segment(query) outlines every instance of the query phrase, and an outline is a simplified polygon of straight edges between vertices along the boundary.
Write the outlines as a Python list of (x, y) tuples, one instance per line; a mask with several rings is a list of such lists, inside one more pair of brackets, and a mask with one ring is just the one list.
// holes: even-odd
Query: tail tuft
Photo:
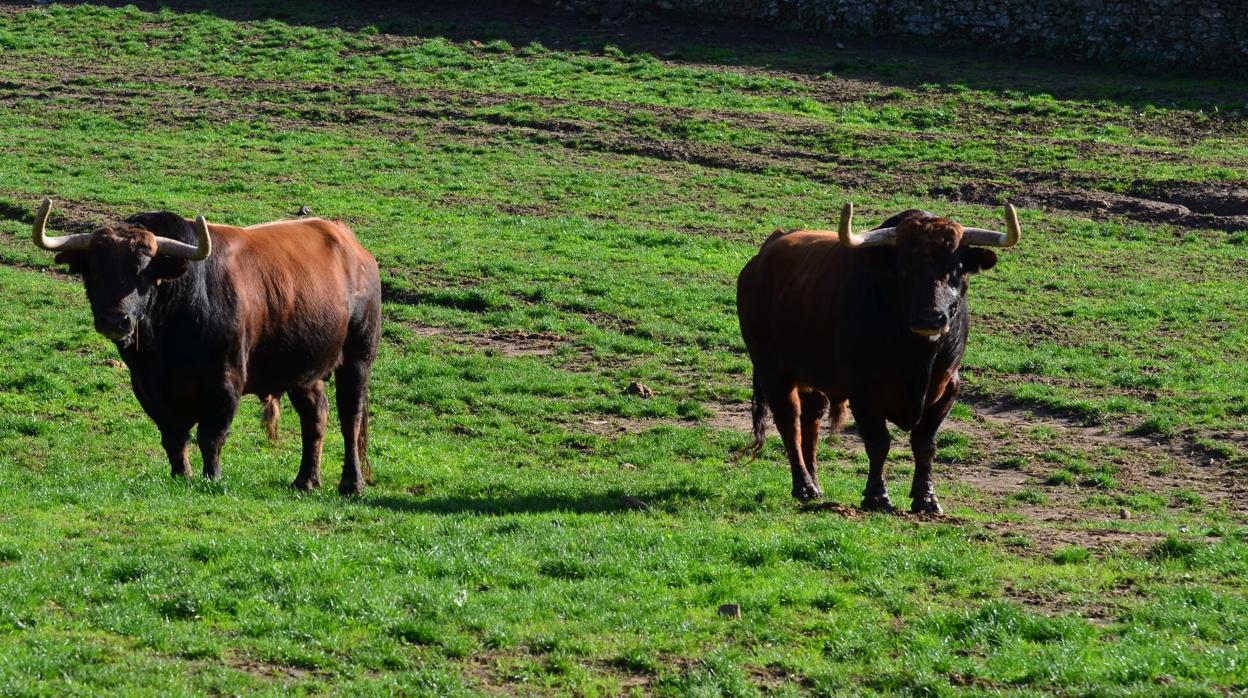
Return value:
[(751, 403), (752, 437), (751, 441), (735, 452), (733, 460), (739, 463), (748, 456), (748, 460), (743, 461), (747, 464), (753, 462), (764, 447), (766, 436), (766, 421), (769, 409), (756, 371), (753, 377), (753, 391)]
[(261, 420), (266, 432), (268, 440), (272, 444), (276, 444), (279, 439), (279, 421), (281, 412), (280, 405), (280, 395), (271, 395), (263, 398), (263, 407)]

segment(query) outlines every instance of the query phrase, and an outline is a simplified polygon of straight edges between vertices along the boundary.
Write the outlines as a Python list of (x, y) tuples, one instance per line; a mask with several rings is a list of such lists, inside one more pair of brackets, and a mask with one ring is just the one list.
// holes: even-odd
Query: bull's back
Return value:
[(237, 297), (242, 348), (246, 353), (246, 391), (262, 394), (276, 393), (323, 378), (338, 365), (353, 322), (358, 322), (362, 313), (379, 311), (380, 286), (377, 263), (344, 224), (320, 219), (310, 219), (266, 224), (245, 229), (213, 227), (214, 237), (226, 247), (233, 289)]

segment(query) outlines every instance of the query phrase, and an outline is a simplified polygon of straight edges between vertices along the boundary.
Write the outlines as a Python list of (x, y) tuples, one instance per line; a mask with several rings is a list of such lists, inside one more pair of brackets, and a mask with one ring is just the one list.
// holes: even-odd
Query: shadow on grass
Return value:
[(610, 44), (626, 51), (650, 53), (672, 61), (705, 62), (782, 70), (814, 76), (831, 72), (840, 77), (878, 82), (884, 85), (912, 88), (927, 84), (956, 85), (977, 89), (1051, 95), (1061, 98), (1113, 101), (1124, 105), (1179, 104), (1189, 108), (1231, 110), (1244, 108), (1244, 94), (1231, 74), (1221, 81), (1204, 82), (1185, 76), (1142, 78), (1139, 66), (1109, 67), (1031, 56), (1010, 56), (997, 51), (987, 58), (981, 49), (950, 47), (950, 40), (918, 39), (901, 43), (890, 41), (887, 52), (880, 52), (880, 38), (801, 32), (744, 20), (718, 20), (665, 13), (605, 25), (595, 17), (574, 15), (546, 5), (488, 0), (479, 2), (363, 0), (349, 4), (316, 0), (305, 2), (224, 0), (213, 2), (206, 0), (100, 0), (93, 4), (118, 6), (132, 4), (150, 12), (166, 8), (185, 13), (201, 12), (236, 21), (272, 19), (286, 23), (357, 31), (370, 26), (385, 34), (428, 37), (439, 36), (455, 41), (488, 41), (503, 39), (519, 47), (536, 41), (551, 49), (598, 52)]
[(680, 508), (683, 502), (693, 499), (704, 499), (712, 496), (709, 491), (695, 486), (675, 486), (640, 492), (634, 497), (627, 498), (621, 491), (582, 494), (507, 494), (495, 496), (455, 495), (443, 497), (386, 495), (365, 498), (362, 504), (397, 512), (413, 514), (461, 514), (498, 515), (554, 513), (604, 513), (651, 510), (671, 510)]

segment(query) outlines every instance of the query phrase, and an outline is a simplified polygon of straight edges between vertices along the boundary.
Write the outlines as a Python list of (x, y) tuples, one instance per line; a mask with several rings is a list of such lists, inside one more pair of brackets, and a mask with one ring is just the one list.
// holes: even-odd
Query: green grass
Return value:
[[(1246, 689), (1248, 525), (1234, 499), (1190, 486), (1150, 492), (1142, 471), (1173, 477), (1169, 461), (1140, 466), (1131, 447), (1076, 448), (1052, 425), (1020, 430), (1026, 453), (1002, 452), (963, 406), (939, 441), (936, 488), (953, 517), (939, 521), (797, 509), (777, 439), (749, 466), (727, 461), (747, 437), (712, 419), (749, 397), (749, 367), (735, 323), (734, 276), (775, 226), (830, 226), (841, 203), (852, 196), (867, 223), (915, 205), (980, 225), (997, 224), (996, 202), (941, 202), (938, 192), (985, 183), (1022, 194), (1026, 178), (1105, 193), (1245, 180), (1248, 137), (1227, 82), (1142, 78), (1146, 99), (1121, 93), (1122, 75), (1055, 76), (1022, 63), (976, 66), (937, 53), (873, 62), (746, 45), (732, 51), (691, 42), (663, 58), (588, 38), (584, 48), (483, 23), (476, 45), (455, 31), (385, 19), (344, 30), (274, 18), (240, 22), (207, 14), (82, 6), (0, 10), (0, 491), (0, 695), (330, 694), (817, 695), (1204, 695)], [(298, 467), (297, 421), (288, 409), (277, 448), (264, 443), (255, 400), (245, 403), (226, 448), (222, 482), (170, 482), (155, 429), (139, 408), (110, 344), (94, 333), (82, 289), (28, 242), (30, 215), (42, 195), (58, 199), (52, 225), (82, 227), (159, 207), (241, 225), (292, 215), (302, 205), (348, 221), (381, 262), (386, 290), (384, 339), (372, 386), (374, 486), (358, 501), (286, 490)], [(973, 329), (963, 374), (969, 395), (1035, 406), (1109, 431), (1158, 434), (1235, 462), (1248, 427), (1248, 282), (1243, 245), (1225, 231), (1024, 207), (1024, 242), (972, 284)], [(823, 483), (832, 502), (857, 502), (864, 480), (856, 435), (823, 446)], [(1006, 494), (958, 479), (996, 466), (1029, 480)], [(890, 467), (896, 501), (903, 503), (910, 455), (899, 437)], [(325, 447), (331, 483), (343, 448), (335, 433)], [(656, 389), (651, 400), (622, 394), (632, 380)], [(723, 603), (740, 604), (741, 619), (718, 616)]]

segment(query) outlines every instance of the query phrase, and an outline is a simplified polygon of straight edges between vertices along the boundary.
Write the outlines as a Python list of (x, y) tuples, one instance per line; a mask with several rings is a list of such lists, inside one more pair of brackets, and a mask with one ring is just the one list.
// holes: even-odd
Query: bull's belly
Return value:
[(274, 350), (262, 350), (254, 352), (249, 358), (244, 386), (241, 392), (263, 396), (279, 394), (298, 387), (306, 387), (326, 378), (339, 366), (342, 360), (342, 342), (331, 344)]
[(869, 383), (854, 385), (846, 381), (838, 381), (825, 377), (807, 376), (808, 380), (798, 379), (797, 385), (799, 392), (816, 391), (823, 394), (832, 402), (848, 401), (852, 409), (858, 413), (878, 416), (906, 431), (912, 429), (922, 416), (924, 410), (938, 396), (929, 395), (926, 385), (913, 386), (885, 379)]

